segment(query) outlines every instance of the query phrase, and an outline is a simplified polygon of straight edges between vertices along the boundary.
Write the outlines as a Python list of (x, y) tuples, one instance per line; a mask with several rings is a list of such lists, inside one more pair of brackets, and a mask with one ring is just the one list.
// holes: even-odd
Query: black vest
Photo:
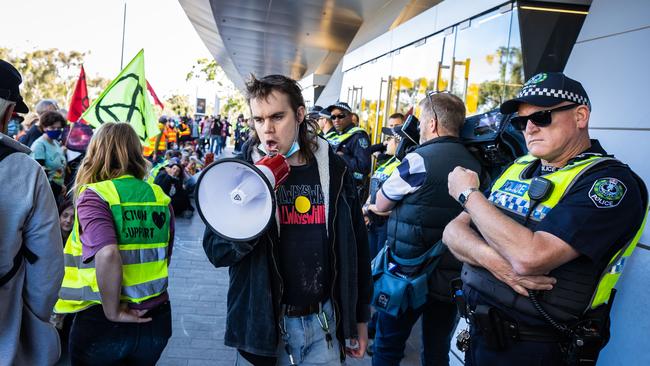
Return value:
[[(464, 147), (459, 138), (444, 136), (426, 142), (413, 152), (423, 157), (426, 173), (426, 177), (422, 186), (414, 193), (406, 196), (393, 210), (389, 218), (387, 226), (387, 245), (398, 256), (404, 258), (413, 258), (418, 257), (440, 240), (445, 227), (450, 221), (460, 214), (462, 208), (458, 202), (448, 194), (448, 175), (457, 165), (474, 171), (481, 175), (482, 168), (480, 164), (472, 154)], [(429, 290), (436, 299), (450, 301), (451, 291), (449, 281), (460, 276), (461, 263), (454, 258), (452, 254), (447, 251), (442, 257), (436, 269), (429, 280)]]

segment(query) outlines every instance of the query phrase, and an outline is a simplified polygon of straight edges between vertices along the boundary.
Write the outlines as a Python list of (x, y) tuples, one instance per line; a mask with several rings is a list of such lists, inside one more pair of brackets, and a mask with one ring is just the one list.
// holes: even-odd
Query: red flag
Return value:
[(163, 104), (159, 99), (153, 89), (149, 82), (147, 80), (147, 88), (150, 94), (153, 98), (154, 99), (154, 103), (160, 107), (162, 109), (164, 109), (164, 105)]
[[(89, 107), (89, 101), (86, 81), (85, 72), (82, 64), (79, 77), (73, 95), (71, 99), (68, 113), (67, 120), (71, 122), (75, 122), (79, 121), (81, 116), (85, 110)], [(82, 119), (81, 121), (85, 123)]]

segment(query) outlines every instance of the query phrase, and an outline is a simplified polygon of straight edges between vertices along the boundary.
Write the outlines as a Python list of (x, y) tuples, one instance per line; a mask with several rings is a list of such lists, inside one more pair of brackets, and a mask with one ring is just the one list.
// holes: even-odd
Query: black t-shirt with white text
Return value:
[(305, 166), (292, 166), (288, 179), (277, 190), (276, 197), (279, 210), (280, 232), (280, 269), (285, 287), (283, 298), (283, 303), (296, 306), (306, 306), (326, 299), (330, 283), (329, 252), (326, 228), (326, 221), (324, 198), (320, 182), (317, 162), (313, 161)]

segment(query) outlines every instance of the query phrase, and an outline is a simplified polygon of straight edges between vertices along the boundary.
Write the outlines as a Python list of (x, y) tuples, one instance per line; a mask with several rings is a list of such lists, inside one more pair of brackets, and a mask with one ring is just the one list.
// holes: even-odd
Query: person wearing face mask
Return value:
[(365, 352), (367, 341), (367, 323), (370, 313), (369, 303), (372, 292), (367, 237), (353, 179), (345, 162), (330, 149), (327, 141), (317, 135), (318, 130), (312, 121), (306, 118), (305, 105), (298, 82), (281, 75), (270, 75), (259, 79), (252, 77), (247, 84), (247, 97), (255, 129), (250, 148), (244, 151), (243, 159), (254, 163), (266, 155), (284, 154), (291, 169), (287, 179), (276, 191), (277, 212), (273, 221), (262, 235), (251, 241), (235, 242), (219, 236), (208, 228), (205, 233), (203, 244), (208, 259), (217, 267), (229, 267), (230, 273), (226, 327), (224, 344), (237, 349), (237, 365), (330, 365), (342, 363), (346, 356), (361, 358)]
[(40, 124), (45, 134), (35, 140), (31, 147), (32, 152), (31, 156), (43, 167), (48, 177), (54, 195), (58, 203), (65, 191), (64, 181), (65, 177), (66, 159), (64, 149), (61, 145), (59, 140), (64, 126), (66, 122), (64, 117), (58, 112), (50, 111), (44, 113), (40, 119)]

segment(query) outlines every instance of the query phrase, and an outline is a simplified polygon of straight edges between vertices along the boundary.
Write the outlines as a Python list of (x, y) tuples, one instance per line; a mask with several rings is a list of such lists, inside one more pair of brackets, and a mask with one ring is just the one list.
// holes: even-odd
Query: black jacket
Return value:
[[(464, 147), (459, 138), (448, 136), (433, 139), (421, 145), (414, 152), (422, 157), (426, 170), (426, 177), (421, 187), (415, 192), (404, 197), (393, 210), (389, 218), (387, 226), (387, 244), (396, 255), (403, 258), (414, 258), (419, 256), (429, 249), (441, 239), (444, 228), (448, 223), (462, 212), (462, 208), (458, 202), (448, 194), (448, 175), (457, 165), (474, 171), (481, 176), (482, 170), (481, 165), (473, 155)], [(449, 284), (450, 280), (460, 276), (461, 263), (447, 250), (442, 256), (433, 274), (429, 279), (430, 296), (439, 300), (450, 301), (451, 290)]]
[[(280, 341), (278, 327), (283, 286), (277, 258), (279, 241), (277, 223), (274, 219), (266, 232), (258, 238), (250, 242), (232, 242), (218, 236), (208, 228), (205, 233), (203, 244), (208, 259), (217, 267), (229, 267), (230, 282), (227, 301), (225, 344), (250, 353), (263, 356), (277, 356), (277, 348)], [(341, 345), (345, 344), (344, 340), (357, 335), (357, 324), (369, 320), (372, 288), (368, 242), (359, 202), (351, 175), (343, 160), (333, 153), (324, 139), (318, 138), (319, 148), (315, 154), (326, 205), (328, 239), (331, 246), (333, 285), (331, 289), (331, 295), (337, 319), (337, 336)], [(252, 162), (251, 152), (255, 149), (244, 150), (244, 160)]]

